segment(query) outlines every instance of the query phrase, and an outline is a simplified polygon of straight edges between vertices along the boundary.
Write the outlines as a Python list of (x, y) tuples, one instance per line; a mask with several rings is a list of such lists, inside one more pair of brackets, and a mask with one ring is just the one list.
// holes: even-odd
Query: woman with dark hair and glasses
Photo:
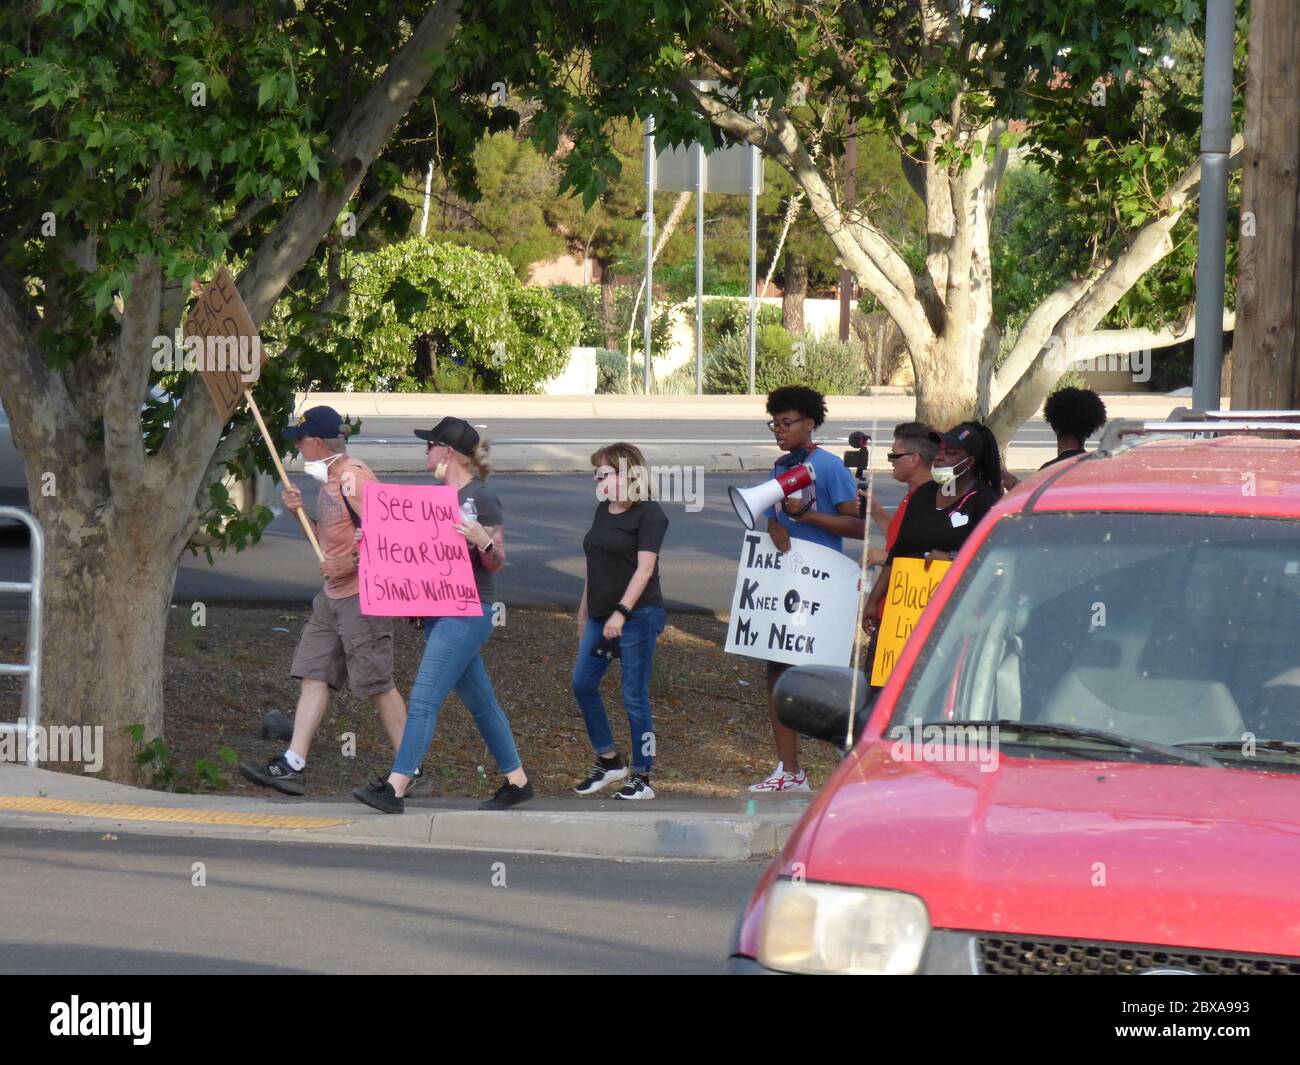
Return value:
[[(572, 689), (597, 758), (587, 777), (574, 788), (579, 795), (593, 794), (618, 781), (627, 781), (613, 798), (632, 801), (654, 799), (649, 776), (654, 763), (655, 743), (649, 688), (656, 642), (666, 623), (659, 577), (658, 558), (669, 522), (660, 504), (651, 499), (649, 471), (641, 451), (629, 443), (614, 443), (591, 455), (598, 503), (592, 524), (583, 541), (587, 573), (577, 618), (579, 646), (572, 676)], [(623, 701), (628, 717), (631, 747), (631, 777), (615, 742), (599, 685), (614, 656), (621, 659)]]

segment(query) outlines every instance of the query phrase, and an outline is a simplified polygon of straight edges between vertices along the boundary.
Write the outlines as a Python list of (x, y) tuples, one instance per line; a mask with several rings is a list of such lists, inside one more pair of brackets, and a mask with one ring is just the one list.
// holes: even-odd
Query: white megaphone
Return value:
[(730, 485), (728, 489), (730, 500), (736, 513), (746, 528), (752, 530), (756, 528), (758, 517), (766, 510), (786, 497), (797, 493), (813, 484), (815, 480), (815, 472), (809, 463), (801, 463), (777, 477), (752, 487), (742, 489)]

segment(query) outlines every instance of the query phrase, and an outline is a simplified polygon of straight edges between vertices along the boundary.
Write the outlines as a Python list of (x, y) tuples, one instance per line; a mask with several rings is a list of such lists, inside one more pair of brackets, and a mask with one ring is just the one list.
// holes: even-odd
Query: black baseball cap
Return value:
[(937, 444), (966, 451), (973, 456), (978, 456), (982, 453), (984, 444), (982, 434), (975, 423), (965, 422), (942, 434), (934, 431), (930, 432), (929, 439)]
[(334, 439), (344, 436), (342, 416), (332, 407), (321, 405), (307, 410), (301, 417), (297, 425), (287, 427), (281, 432), (284, 439), (299, 440), (305, 437), (314, 437), (324, 439)]
[(431, 443), (446, 445), (461, 454), (470, 456), (480, 441), (480, 437), (476, 430), (466, 421), (452, 417), (445, 417), (430, 430), (415, 430), (414, 435)]

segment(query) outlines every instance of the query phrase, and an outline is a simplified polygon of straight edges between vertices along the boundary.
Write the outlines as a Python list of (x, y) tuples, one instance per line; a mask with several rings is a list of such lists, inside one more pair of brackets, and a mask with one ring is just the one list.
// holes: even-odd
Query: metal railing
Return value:
[(28, 736), (36, 733), (40, 725), (40, 682), (42, 587), (44, 541), (41, 526), (28, 511), (17, 507), (0, 506), (0, 518), (12, 518), (25, 524), (30, 531), (31, 577), (27, 582), (0, 581), (0, 593), (24, 593), (29, 595), (28, 633), (26, 647), (27, 659), (26, 663), (0, 663), (0, 675), (26, 675), (26, 714), (16, 723), (0, 723), (0, 733), (14, 733), (23, 745), (24, 760), (28, 767), (37, 768), (37, 746), (28, 742)]

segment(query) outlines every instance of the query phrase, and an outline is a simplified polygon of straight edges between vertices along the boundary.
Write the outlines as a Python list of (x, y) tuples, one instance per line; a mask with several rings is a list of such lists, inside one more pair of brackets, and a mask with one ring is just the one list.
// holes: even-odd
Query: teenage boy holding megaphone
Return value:
[[(842, 552), (842, 537), (862, 538), (864, 522), (858, 515), (857, 488), (853, 477), (839, 456), (818, 447), (811, 434), (823, 424), (827, 413), (824, 395), (813, 389), (798, 385), (775, 389), (767, 398), (766, 409), (771, 418), (767, 424), (783, 454), (774, 464), (773, 477), (778, 478), (804, 462), (810, 465), (814, 475), (810, 484), (766, 511), (768, 533), (779, 552), (789, 552), (792, 539), (808, 540)], [(797, 733), (779, 722), (772, 700), (772, 689), (787, 665), (769, 661), (767, 665), (768, 702), (778, 760), (774, 773), (748, 790), (763, 793), (809, 790), (807, 774), (798, 767)]]

